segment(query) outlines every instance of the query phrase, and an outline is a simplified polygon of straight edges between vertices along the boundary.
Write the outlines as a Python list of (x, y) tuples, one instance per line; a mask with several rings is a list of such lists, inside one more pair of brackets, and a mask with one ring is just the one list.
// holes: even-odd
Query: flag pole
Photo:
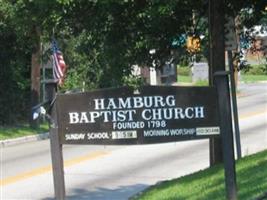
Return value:
[[(63, 152), (62, 145), (60, 142), (59, 136), (60, 134), (57, 122), (57, 113), (56, 108), (57, 103), (55, 102), (57, 91), (58, 93), (58, 81), (54, 75), (54, 67), (55, 62), (53, 57), (53, 79), (54, 80), (49, 83), (50, 87), (50, 97), (52, 100), (51, 106), (52, 106), (51, 110), (51, 114), (50, 129), (50, 145), (51, 151), (52, 169), (53, 173), (54, 191), (55, 198), (64, 200), (65, 198), (65, 184), (64, 173)], [(52, 53), (53, 55), (56, 47), (56, 45), (55, 35), (55, 31), (53, 27), (52, 32)]]

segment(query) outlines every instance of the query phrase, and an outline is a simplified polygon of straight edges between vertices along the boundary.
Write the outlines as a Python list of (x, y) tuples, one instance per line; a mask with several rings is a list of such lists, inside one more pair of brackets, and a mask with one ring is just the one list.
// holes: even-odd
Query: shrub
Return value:
[(250, 75), (267, 75), (267, 65), (261, 64), (259, 65), (253, 65), (248, 69), (250, 70), (244, 71), (245, 74)]
[(178, 77), (179, 75), (184, 76), (189, 76), (191, 72), (191, 68), (187, 66), (183, 67), (178, 67), (177, 69)]

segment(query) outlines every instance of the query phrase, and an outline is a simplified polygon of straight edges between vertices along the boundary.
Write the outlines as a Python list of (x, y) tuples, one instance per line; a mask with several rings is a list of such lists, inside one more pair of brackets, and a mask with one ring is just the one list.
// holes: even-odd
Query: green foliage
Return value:
[[(176, 3), (176, 2), (165, 3), (156, 1), (145, 2), (133, 1), (96, 1), (88, 3), (81, 1), (75, 3), (72, 9), (66, 14), (65, 19), (78, 30), (86, 30), (88, 36), (86, 44), (92, 49), (96, 49), (100, 56), (98, 61), (101, 65), (103, 69), (103, 74), (102, 79), (105, 84), (101, 86), (115, 85), (122, 84), (122, 77), (130, 73), (131, 66), (137, 64), (141, 66), (151, 66), (153, 59), (158, 67), (165, 63), (170, 57), (171, 43), (172, 38), (179, 37), (190, 23), (191, 9), (188, 7), (194, 5), (187, 2), (185, 6), (181, 5), (183, 2)], [(84, 13), (83, 18), (79, 20), (79, 24), (73, 17), (77, 13)], [(152, 55), (148, 51), (152, 49), (156, 49), (156, 53)], [(179, 23), (179, 26), (172, 26)], [(113, 80), (110, 77), (116, 76)]]
[[(0, 115), (0, 124), (7, 123), (14, 123), (22, 119), (26, 119), (26, 111), (29, 110), (30, 70), (31, 54), (37, 49), (40, 37), (43, 44), (49, 43), (53, 34), (58, 41), (69, 69), (63, 90), (76, 89), (83, 89), (88, 90), (103, 87), (115, 87), (123, 85), (138, 85), (142, 81), (130, 76), (132, 65), (151, 66), (153, 61), (157, 69), (162, 67), (166, 61), (172, 60), (176, 63), (187, 65), (191, 56), (185, 49), (183, 40), (189, 35), (206, 35), (201, 42), (201, 51), (195, 58), (207, 57), (208, 53), (207, 21), (208, 9), (207, 1), (160, 1), (156, 0), (148, 1), (139, 1), (127, 0), (123, 1), (107, 0), (94, 0), (90, 1), (84, 0), (77, 1), (71, 0), (20, 0), (16, 1), (6, 0), (0, 0), (0, 47), (5, 50), (0, 52), (1, 64), (1, 96)], [(246, 24), (255, 24), (260, 21), (265, 23), (262, 7), (266, 4), (264, 0), (252, 1), (254, 0), (241, 1), (235, 0), (228, 4), (236, 15), (243, 8)], [(253, 15), (246, 16), (246, 9), (253, 7)], [(192, 9), (196, 17), (196, 22), (192, 18)], [(150, 49), (155, 49), (155, 54), (149, 54)], [(173, 41), (179, 41), (179, 45), (174, 45)]]
[(260, 65), (254, 65), (249, 68), (249, 69), (244, 71), (244, 74), (249, 75), (267, 75), (267, 70), (266, 65), (262, 64)]
[(144, 78), (138, 76), (130, 75), (131, 76), (127, 76), (123, 78), (123, 84), (124, 82), (123, 86), (124, 85), (131, 87), (135, 89), (137, 89), (141, 86), (145, 84), (145, 82)]
[(99, 54), (94, 50), (89, 50), (86, 44), (86, 37), (85, 33), (81, 33), (78, 37), (70, 39), (66, 45), (64, 55), (66, 62), (68, 65), (68, 71), (67, 76), (65, 80), (64, 89), (83, 89), (87, 90), (94, 89), (99, 87), (99, 82), (101, 74), (101, 66), (97, 62)]
[(12, 22), (13, 16), (13, 11), (9, 4), (3, 3), (0, 7), (0, 16), (3, 16), (3, 20), (1, 20), (0, 27), (0, 48), (2, 49), (0, 52), (0, 89), (1, 87), (0, 94), (0, 125), (5, 124), (9, 124), (14, 123), (23, 119), (27, 118), (28, 114), (29, 106), (29, 100), (30, 82), (27, 77), (30, 77), (30, 52), (27, 47), (29, 41), (25, 40), (21, 40), (16, 33), (16, 28)]
[(50, 28), (52, 33), (52, 27), (54, 24), (55, 13), (61, 13), (59, 12), (53, 12), (59, 7), (52, 2), (39, 0), (35, 1), (20, 0), (18, 1), (0, 0), (0, 48), (4, 51), (0, 51), (0, 87), (1, 91), (0, 106), (0, 125), (12, 124), (16, 124), (22, 121), (26, 121), (29, 117), (30, 113), (30, 100), (31, 82), (30, 84), (31, 76), (31, 57), (37, 46), (37, 37), (33, 30), (39, 30), (41, 35)]
[[(65, 55), (66, 61), (68, 65), (68, 72), (66, 80), (65, 79), (64, 89), (73, 89), (75, 88), (88, 90), (97, 88), (112, 87), (120, 86), (124, 84), (125, 77), (130, 74), (131, 69), (124, 57), (117, 57), (116, 54), (120, 53), (120, 50), (113, 49), (113, 47), (110, 49), (104, 49), (97, 46), (92, 45), (93, 41), (91, 36), (85, 32), (82, 32), (81, 34), (75, 37), (71, 38), (68, 42), (65, 47)], [(98, 45), (104, 45), (99, 43)]]
[(189, 66), (186, 66), (182, 67), (178, 67), (177, 69), (177, 73), (179, 77), (180, 75), (183, 76), (190, 76), (191, 74), (191, 68)]
[(190, 61), (189, 56), (185, 54), (185, 55), (180, 56), (180, 59), (178, 63), (180, 67), (188, 67), (190, 65)]

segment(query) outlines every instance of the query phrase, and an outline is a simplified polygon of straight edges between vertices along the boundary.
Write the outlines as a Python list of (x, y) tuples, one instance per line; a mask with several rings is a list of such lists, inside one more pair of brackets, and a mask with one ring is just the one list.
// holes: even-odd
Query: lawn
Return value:
[[(190, 175), (169, 181), (162, 182), (162, 183), (151, 187), (143, 192), (140, 196), (136, 196), (131, 199), (140, 200), (208, 200), (210, 199), (215, 200), (222, 200), (226, 199), (225, 194), (224, 170), (222, 165), (217, 165), (206, 170), (200, 171)], [(267, 150), (257, 154), (245, 157), (238, 161), (236, 165), (237, 177), (238, 195), (238, 199), (243, 200), (249, 200), (254, 199), (265, 194), (267, 200)]]
[(0, 127), (0, 140), (8, 139), (13, 138), (25, 136), (38, 134), (46, 132), (48, 132), (48, 124), (41, 124), (40, 127), (41, 128), (35, 129), (30, 128), (28, 125), (22, 125), (14, 127)]
[[(267, 75), (253, 75), (245, 74), (241, 74), (240, 81), (246, 83), (254, 83), (262, 81), (267, 81)], [(192, 78), (191, 76), (179, 75), (177, 77), (178, 83), (192, 83)], [(199, 81), (193, 84), (196, 86), (203, 86), (208, 85), (208, 81)]]
[(178, 82), (191, 83), (192, 81), (192, 77), (190, 76), (182, 75), (178, 75), (177, 78)]
[(262, 81), (267, 81), (267, 75), (253, 75), (241, 74), (241, 81), (245, 82), (246, 83), (250, 83)]
[[(254, 65), (256, 66), (252, 66), (250, 70), (246, 72), (245, 71), (241, 71), (240, 81), (246, 83), (253, 83), (261, 81), (267, 81), (267, 76), (266, 71), (263, 70), (265, 69), (264, 65)], [(177, 76), (177, 82), (180, 83), (192, 83), (191, 70), (189, 67), (181, 67), (177, 68), (177, 70), (178, 75)], [(208, 84), (204, 83), (194, 83), (195, 86), (203, 86)]]

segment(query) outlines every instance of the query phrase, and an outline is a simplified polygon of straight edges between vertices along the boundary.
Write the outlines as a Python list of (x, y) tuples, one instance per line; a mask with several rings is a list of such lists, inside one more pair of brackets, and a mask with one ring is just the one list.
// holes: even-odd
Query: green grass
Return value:
[(241, 74), (241, 81), (244, 81), (246, 83), (252, 83), (262, 81), (267, 81), (267, 75), (255, 75)]
[(178, 82), (189, 83), (193, 82), (192, 81), (192, 80), (191, 76), (179, 75), (177, 77)]
[[(251, 66), (250, 70), (246, 72), (244, 71), (245, 70), (241, 71), (241, 81), (245, 82), (246, 83), (253, 83), (261, 81), (267, 81), (266, 66), (262, 64), (263, 65), (255, 65)], [(177, 70), (178, 75), (177, 76), (178, 83), (192, 83), (192, 78), (190, 74), (190, 67), (181, 67), (177, 68)], [(199, 82), (193, 84), (196, 86), (203, 86), (207, 85), (207, 82), (203, 81), (205, 82)]]
[(47, 132), (48, 130), (48, 124), (41, 124), (39, 129), (33, 129), (28, 126), (29, 125), (22, 125), (15, 127), (0, 127), (0, 140), (8, 139), (25, 136), (37, 134)]
[[(139, 196), (132, 198), (137, 200), (222, 200), (226, 199), (223, 165), (217, 165), (206, 170), (200, 171), (196, 173), (183, 177), (169, 181), (165, 181), (146, 190)], [(243, 158), (237, 162), (236, 166), (237, 176), (238, 199), (243, 200), (250, 200), (260, 196), (267, 192), (267, 150), (257, 154)]]
[[(262, 81), (267, 81), (267, 75), (253, 75), (245, 74), (241, 74), (241, 81), (247, 83), (254, 83)], [(178, 75), (177, 79), (178, 81), (178, 83), (192, 83), (192, 78), (190, 76)], [(208, 81), (198, 81), (192, 85), (199, 86), (206, 86), (208, 85)]]
[(197, 86), (208, 86), (209, 85), (208, 81), (204, 80), (200, 80), (196, 82), (192, 85)]
[(193, 83), (192, 82), (192, 78), (191, 76), (187, 76), (179, 75), (178, 78), (178, 83), (192, 83), (193, 86), (208, 86), (208, 81), (204, 80), (195, 82), (196, 83)]

